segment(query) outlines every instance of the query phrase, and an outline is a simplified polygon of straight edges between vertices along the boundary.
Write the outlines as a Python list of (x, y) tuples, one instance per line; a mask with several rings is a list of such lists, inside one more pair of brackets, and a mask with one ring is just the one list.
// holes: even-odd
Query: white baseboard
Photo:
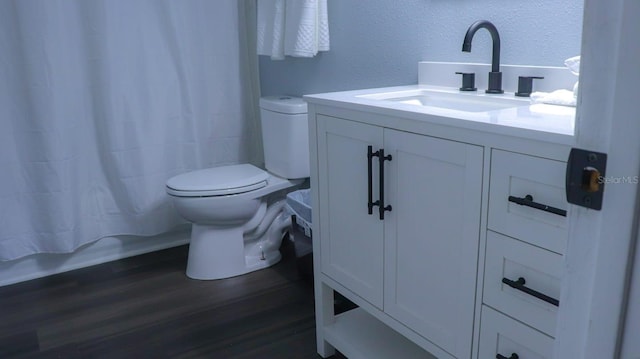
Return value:
[(0, 286), (3, 286), (77, 269), (91, 266), (132, 256), (160, 250), (185, 244), (189, 242), (190, 234), (190, 224), (174, 231), (150, 237), (132, 236), (125, 236), (107, 237), (82, 247), (74, 252), (66, 254), (37, 254), (10, 261), (0, 261)]

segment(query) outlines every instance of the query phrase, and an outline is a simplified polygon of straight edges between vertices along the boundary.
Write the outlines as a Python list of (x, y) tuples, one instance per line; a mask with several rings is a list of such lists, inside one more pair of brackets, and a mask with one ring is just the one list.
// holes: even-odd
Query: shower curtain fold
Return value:
[(164, 189), (165, 180), (178, 173), (223, 164), (255, 161), (259, 156), (256, 141), (255, 91), (247, 81), (246, 56), (239, 33), (244, 15), (235, 0), (214, 1), (202, 0), (179, 1), (137, 0), (133, 1), (35, 0), (0, 1), (0, 217), (0, 260), (10, 260), (36, 253), (65, 253), (103, 237), (123, 234), (154, 235), (167, 231), (183, 222), (170, 205)]

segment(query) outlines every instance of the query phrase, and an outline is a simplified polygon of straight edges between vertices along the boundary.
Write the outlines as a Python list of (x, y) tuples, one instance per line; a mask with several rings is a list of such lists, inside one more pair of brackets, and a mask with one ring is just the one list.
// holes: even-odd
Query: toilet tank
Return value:
[(262, 136), (265, 161), (265, 166), (268, 171), (281, 177), (291, 179), (310, 177), (309, 158), (309, 149), (307, 105), (301, 98), (286, 96), (269, 96), (260, 99)]

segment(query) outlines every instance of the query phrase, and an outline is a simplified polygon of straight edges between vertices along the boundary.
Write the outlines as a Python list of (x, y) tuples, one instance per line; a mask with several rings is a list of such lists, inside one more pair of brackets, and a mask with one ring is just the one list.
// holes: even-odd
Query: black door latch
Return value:
[(605, 176), (607, 155), (602, 153), (580, 149), (572, 148), (567, 162), (566, 177), (566, 197), (568, 202), (577, 205), (597, 210), (601, 210), (602, 206), (604, 188), (606, 180)]

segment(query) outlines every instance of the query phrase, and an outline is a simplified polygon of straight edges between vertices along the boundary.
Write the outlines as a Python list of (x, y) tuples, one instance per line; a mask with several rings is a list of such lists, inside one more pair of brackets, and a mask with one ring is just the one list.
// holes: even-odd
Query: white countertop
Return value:
[[(373, 99), (359, 96), (380, 93), (423, 89), (441, 91), (459, 91), (455, 88), (424, 85), (409, 85), (403, 86), (358, 90), (307, 95), (303, 97), (309, 103), (321, 105), (327, 105), (352, 110), (370, 112), (416, 121), (426, 121), (434, 124), (457, 127), (531, 139), (570, 145), (574, 144), (575, 111), (574, 107), (540, 104), (530, 104), (527, 98), (522, 98), (522, 106), (507, 108), (484, 112), (473, 112), (459, 111), (435, 107), (407, 104), (395, 101)], [(460, 94), (467, 96), (481, 96), (501, 97), (513, 99), (514, 93), (506, 93), (499, 95), (487, 95), (480, 89), (476, 92)]]

